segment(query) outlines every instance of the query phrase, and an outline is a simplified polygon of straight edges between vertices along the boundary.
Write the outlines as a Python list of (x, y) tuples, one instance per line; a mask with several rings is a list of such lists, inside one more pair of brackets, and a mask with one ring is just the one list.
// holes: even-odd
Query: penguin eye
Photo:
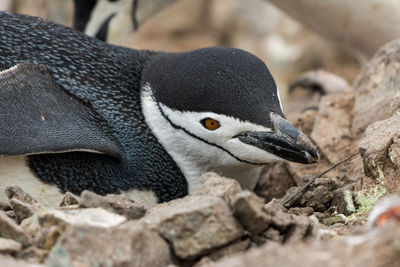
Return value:
[(220, 127), (220, 123), (216, 120), (210, 118), (206, 118), (201, 121), (201, 122), (203, 126), (209, 130), (212, 130), (213, 131), (219, 128)]

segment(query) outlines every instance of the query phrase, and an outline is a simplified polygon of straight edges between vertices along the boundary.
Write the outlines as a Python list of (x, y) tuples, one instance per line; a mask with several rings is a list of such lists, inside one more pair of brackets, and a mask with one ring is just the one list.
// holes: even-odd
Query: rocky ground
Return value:
[[(308, 88), (291, 90), (297, 99), (307, 99), (307, 105), (293, 101), (292, 113), (287, 117), (313, 139), (319, 147), (321, 161), (313, 166), (288, 163), (279, 163), (266, 167), (255, 192), (243, 190), (236, 181), (210, 173), (203, 175), (200, 185), (193, 195), (149, 208), (133, 202), (122, 195), (101, 196), (85, 191), (79, 200), (67, 192), (58, 210), (42, 206), (20, 188), (11, 186), (7, 190), (9, 203), (0, 203), (0, 263), (4, 266), (243, 266), (400, 266), (400, 225), (381, 219), (367, 224), (367, 216), (377, 200), (384, 195), (396, 194), (400, 181), (400, 41), (395, 41), (383, 47), (366, 66), (352, 88), (341, 87), (342, 83), (332, 89), (332, 76), (318, 76), (318, 82), (306, 84)], [(315, 175), (357, 151), (361, 153), (314, 181), (307, 190), (283, 206), (282, 201), (295, 192)], [(400, 211), (395, 208), (393, 214)]]

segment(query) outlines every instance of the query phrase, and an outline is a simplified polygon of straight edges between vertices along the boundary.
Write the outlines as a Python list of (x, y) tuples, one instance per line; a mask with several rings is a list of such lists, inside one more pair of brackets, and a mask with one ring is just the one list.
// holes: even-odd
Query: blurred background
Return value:
[[(264, 0), (179, 0), (148, 19), (141, 25), (137, 31), (132, 32), (121, 40), (118, 44), (137, 49), (147, 49), (169, 51), (185, 51), (207, 46), (227, 46), (240, 48), (251, 52), (259, 57), (267, 64), (276, 80), (284, 105), (287, 100), (287, 89), (290, 83), (302, 73), (310, 70), (323, 69), (343, 77), (351, 84), (359, 72), (363, 61), (360, 57), (312, 32), (268, 2)], [(0, 9), (37, 16), (71, 27), (73, 22), (74, 5), (72, 0), (1, 0)]]

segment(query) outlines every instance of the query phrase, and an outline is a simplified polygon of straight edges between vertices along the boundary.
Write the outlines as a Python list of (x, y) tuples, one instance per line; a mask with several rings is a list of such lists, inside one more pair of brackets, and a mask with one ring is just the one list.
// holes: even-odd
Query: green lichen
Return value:
[(347, 217), (349, 221), (350, 220), (355, 218), (370, 211), (374, 206), (378, 199), (382, 197), (386, 192), (386, 188), (382, 186), (378, 185), (379, 186), (375, 187), (372, 193), (370, 193), (364, 190), (359, 191), (355, 193), (355, 200), (358, 205), (356, 212), (351, 215)]
[(380, 185), (384, 180), (384, 175), (382, 170), (378, 167), (377, 166), (378, 176), (379, 174), (377, 181)]

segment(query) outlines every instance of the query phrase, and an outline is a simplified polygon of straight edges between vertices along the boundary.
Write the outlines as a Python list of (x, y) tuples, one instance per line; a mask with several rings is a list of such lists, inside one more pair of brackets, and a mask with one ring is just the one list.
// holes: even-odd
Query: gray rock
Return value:
[(120, 227), (107, 229), (95, 227), (83, 226), (71, 226), (59, 240), (51, 251), (46, 265), (55, 267), (64, 266), (141, 266), (165, 266), (172, 263), (170, 251), (166, 242), (155, 232), (151, 230), (143, 224), (135, 223), (128, 223)]
[(48, 254), (48, 250), (47, 249), (43, 249), (33, 246), (29, 246), (31, 247), (28, 247), (18, 253), (17, 256), (20, 259), (22, 259), (32, 263), (43, 263)]
[(352, 192), (350, 190), (343, 188), (339, 188), (341, 189), (338, 189), (333, 192), (332, 203), (331, 205), (336, 207), (337, 211), (338, 212), (347, 216), (355, 212), (356, 210), (353, 200), (352, 196)]
[(39, 220), (42, 226), (45, 225), (84, 225), (108, 228), (118, 225), (126, 221), (125, 217), (112, 213), (101, 208), (89, 208), (85, 209), (61, 210), (45, 210), (38, 214)]
[(61, 202), (59, 205), (60, 207), (64, 207), (68, 206), (75, 205), (79, 204), (79, 202), (77, 198), (71, 193), (70, 192), (66, 192), (63, 197), (62, 201)]
[(360, 143), (359, 147), (363, 160), (364, 170), (366, 175), (375, 179), (380, 183), (384, 184), (384, 185), (389, 192), (395, 192), (400, 184), (400, 180), (398, 178), (400, 174), (400, 114), (396, 114), (388, 119), (377, 122), (369, 126), (365, 132), (364, 137)]
[(89, 191), (83, 191), (82, 195), (81, 193), (80, 207), (87, 208), (91, 208), (100, 207), (111, 212), (119, 214), (124, 216), (130, 219), (138, 219), (144, 216), (146, 210), (143, 205), (133, 202), (129, 198), (122, 194), (110, 194), (106, 196), (101, 196)]
[(44, 208), (41, 204), (37, 203), (34, 203), (30, 204), (26, 202), (24, 202), (17, 198), (11, 198), (9, 201), (12, 208), (14, 212), (16, 220), (19, 223), (23, 220), (33, 215), (38, 212)]
[(28, 235), (24, 232), (22, 228), (18, 225), (2, 211), (0, 211), (0, 236), (6, 238), (12, 239), (20, 243), (24, 246), (30, 245), (31, 241)]
[(237, 195), (236, 199), (233, 206), (233, 214), (244, 227), (250, 232), (254, 235), (256, 235), (268, 228), (268, 227), (271, 222), (271, 216), (267, 215), (263, 210), (264, 200), (260, 198), (253, 193), (249, 191), (243, 191)]
[(220, 197), (206, 196), (192, 196), (187, 198), (178, 199), (154, 207), (148, 211), (148, 213), (142, 220), (160, 233), (171, 245), (176, 255), (182, 259), (192, 259), (205, 254), (212, 249), (225, 245), (241, 237), (244, 233), (242, 228), (232, 215), (228, 206)]
[(201, 176), (200, 183), (196, 188), (193, 194), (195, 196), (217, 196), (223, 198), (230, 207), (233, 207), (233, 203), (238, 193), (242, 192), (242, 189), (239, 183), (233, 179), (222, 177), (215, 173), (211, 172), (210, 173), (206, 173)]
[(21, 251), (22, 247), (21, 244), (11, 239), (4, 238), (0, 237), (0, 253), (7, 254), (14, 254), (20, 251)]

